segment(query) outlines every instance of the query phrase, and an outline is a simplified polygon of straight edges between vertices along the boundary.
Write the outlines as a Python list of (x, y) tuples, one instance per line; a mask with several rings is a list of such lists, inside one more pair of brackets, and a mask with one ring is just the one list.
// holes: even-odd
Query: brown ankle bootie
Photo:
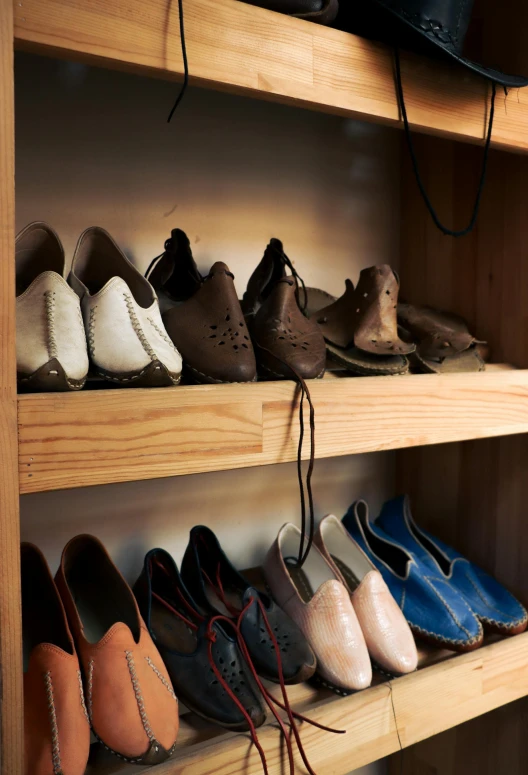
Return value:
[(78, 659), (61, 600), (45, 559), (38, 548), (30, 544), (22, 544), (21, 551), (23, 637), (24, 657), (24, 713), (25, 775), (50, 775), (55, 772), (64, 775), (84, 775), (88, 759), (90, 744), (90, 731)]
[(82, 665), (86, 691), (86, 706), (94, 734), (107, 749), (130, 763), (149, 765), (165, 761), (174, 751), (179, 724), (178, 703), (165, 667), (142, 619), (133, 593), (99, 540), (90, 535), (80, 535), (70, 541), (64, 549), (56, 580), (66, 609)]

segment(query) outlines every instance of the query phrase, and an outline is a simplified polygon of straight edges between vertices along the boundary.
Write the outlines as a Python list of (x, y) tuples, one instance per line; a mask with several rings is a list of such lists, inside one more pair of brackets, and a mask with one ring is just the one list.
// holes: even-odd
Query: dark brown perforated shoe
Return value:
[(165, 295), (163, 321), (170, 338), (182, 355), (185, 375), (188, 381), (203, 383), (250, 382), (256, 380), (256, 366), (253, 348), (234, 285), (234, 277), (225, 263), (215, 262), (206, 278), (202, 278), (193, 258), (188, 238), (180, 229), (174, 229), (169, 240), (165, 244), (165, 250), (149, 278), (157, 291)]

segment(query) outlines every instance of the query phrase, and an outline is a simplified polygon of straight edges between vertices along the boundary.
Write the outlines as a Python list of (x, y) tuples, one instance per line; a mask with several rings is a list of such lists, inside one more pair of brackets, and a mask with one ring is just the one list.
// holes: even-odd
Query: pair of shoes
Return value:
[(178, 703), (163, 663), (141, 617), (133, 594), (100, 542), (94, 537), (81, 535), (71, 540), (64, 549), (60, 567), (54, 581), (42, 553), (32, 544), (23, 544), (21, 550), (23, 635), (24, 653), (25, 775), (48, 775), (53, 772), (69, 775), (83, 775), (89, 755), (90, 728), (101, 743), (123, 760), (138, 764), (155, 764), (168, 758), (174, 750), (179, 724)]
[(34, 222), (25, 227), (16, 238), (15, 262), (16, 266), (17, 372), (19, 387), (24, 390), (64, 391), (81, 389), (86, 381), (90, 362), (94, 374), (117, 385), (136, 386), (162, 386), (179, 384), (181, 373), (181, 358), (164, 328), (156, 295), (152, 287), (128, 260), (107, 232), (99, 227), (87, 228), (80, 237), (74, 255), (68, 283), (64, 280), (65, 257), (62, 245), (56, 232), (44, 222)]
[(291, 523), (283, 526), (268, 553), (264, 566), (267, 583), (279, 604), (299, 626), (316, 654), (319, 678), (323, 684), (341, 694), (369, 687), (372, 680), (372, 660), (376, 666), (392, 674), (409, 673), (417, 668), (417, 652), (410, 629), (380, 574), (364, 552), (347, 534), (335, 516), (329, 514), (320, 524), (312, 546), (300, 564), (297, 556), (301, 531)]
[(299, 683), (313, 676), (316, 665), (315, 656), (298, 628), (267, 594), (258, 590), (235, 569), (223, 551), (214, 533), (204, 525), (192, 529), (181, 567), (181, 575), (172, 557), (163, 549), (154, 549), (146, 555), (143, 571), (134, 587), (135, 594), (149, 630), (159, 648), (179, 697), (192, 710), (211, 721), (232, 729), (248, 729), (260, 726), (266, 718), (264, 699), (261, 694), (259, 676), (277, 683), (292, 684)]
[[(171, 556), (162, 549), (154, 549), (146, 555), (143, 572), (133, 588), (153, 639), (158, 645), (178, 694), (189, 708), (204, 718), (232, 730), (248, 730), (261, 758), (263, 769), (267, 772), (266, 758), (258, 739), (257, 729), (266, 720), (266, 706), (274, 716), (286, 743), (291, 775), (294, 770), (292, 733), (308, 771), (313, 774), (302, 745), (295, 719), (300, 719), (327, 731), (334, 731), (291, 711), (285, 685), (298, 683), (312, 677), (316, 667), (315, 655), (298, 627), (277, 605), (270, 595), (258, 589), (232, 566), (213, 532), (206, 527), (199, 526), (192, 529), (180, 572)], [(281, 685), (282, 702), (272, 695), (262, 681), (263, 677)], [(281, 719), (277, 707), (286, 712), (287, 720)]]
[[(325, 363), (325, 343), (316, 325), (305, 317), (298, 304), (298, 278), (279, 240), (271, 239), (262, 259), (250, 278), (242, 303), (237, 299), (233, 275), (225, 263), (215, 262), (207, 276), (202, 277), (195, 263), (187, 235), (179, 229), (174, 229), (165, 244), (163, 253), (152, 261), (147, 274), (160, 299), (164, 311), (163, 320), (170, 338), (183, 357), (186, 376), (190, 381), (203, 383), (250, 382), (259, 377), (269, 379), (291, 379), (293, 374), (309, 379), (323, 376)], [(294, 272), (292, 276), (286, 276), (286, 267)]]
[(478, 648), (483, 642), (484, 630), (505, 635), (523, 632), (528, 625), (528, 615), (523, 606), (494, 579), (455, 551), (417, 526), (412, 518), (408, 497), (402, 496), (386, 502), (376, 522), (370, 521), (366, 502), (359, 501), (352, 505), (343, 519), (346, 528), (380, 571), (414, 633), (422, 639), (435, 645), (459, 652), (466, 652)]
[(310, 317), (316, 321), (324, 337), (329, 357), (343, 368), (359, 376), (401, 374), (408, 372), (409, 365), (407, 355), (415, 351), (415, 345), (401, 340), (398, 333), (397, 320), (397, 309), (399, 289), (399, 278), (388, 264), (370, 267), (362, 270), (356, 288), (348, 278), (345, 282), (346, 292), (337, 299), (317, 289), (307, 288), (307, 311)]

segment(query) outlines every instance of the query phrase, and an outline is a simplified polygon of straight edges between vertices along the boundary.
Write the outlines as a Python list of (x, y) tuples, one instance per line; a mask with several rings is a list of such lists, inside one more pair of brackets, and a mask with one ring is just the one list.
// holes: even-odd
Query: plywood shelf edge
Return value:
[[(71, 394), (35, 394), (19, 396), (18, 412), (20, 492), (25, 493), (286, 462), (296, 460), (298, 437), (297, 387), (290, 381), (247, 384), (193, 386), (144, 390), (94, 390)], [(334, 378), (330, 377), (309, 384), (316, 411), (316, 457), (325, 457), (377, 451), (528, 432), (528, 371), (496, 367), (479, 374), (417, 375), (394, 377)], [(302, 454), (307, 458), (309, 451), (307, 443)]]

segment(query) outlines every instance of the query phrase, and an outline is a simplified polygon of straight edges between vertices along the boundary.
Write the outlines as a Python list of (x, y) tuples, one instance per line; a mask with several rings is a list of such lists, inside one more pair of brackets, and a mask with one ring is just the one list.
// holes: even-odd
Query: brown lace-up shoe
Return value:
[(189, 381), (202, 383), (249, 382), (256, 380), (256, 366), (253, 348), (234, 285), (234, 277), (225, 263), (215, 262), (206, 278), (202, 278), (193, 258), (189, 240), (183, 231), (174, 229), (165, 244), (165, 250), (150, 276), (153, 287), (159, 292), (165, 311), (163, 321), (170, 338), (182, 355), (186, 377)]
[[(263, 258), (250, 278), (242, 303), (255, 348), (259, 373), (269, 379), (292, 379), (292, 372), (304, 379), (318, 378), (324, 375), (326, 355), (324, 339), (316, 323), (305, 317), (299, 305), (299, 300), (303, 293), (298, 286), (302, 283), (291, 262), (284, 252), (280, 240), (272, 239), (266, 248)], [(293, 273), (286, 277), (286, 267)]]
[(45, 559), (38, 548), (30, 544), (21, 544), (23, 638), (24, 656), (24, 703), (25, 775), (51, 775), (56, 772), (65, 775), (84, 775), (90, 748), (90, 729), (83, 692), (79, 663), (61, 600)]
[(67, 612), (84, 673), (86, 690), (86, 703), (93, 731), (106, 748), (131, 764), (156, 764), (168, 758), (174, 750), (179, 723), (177, 700), (162, 660), (140, 615), (134, 595), (98, 539), (87, 535), (79, 535), (65, 546), (56, 580)]

